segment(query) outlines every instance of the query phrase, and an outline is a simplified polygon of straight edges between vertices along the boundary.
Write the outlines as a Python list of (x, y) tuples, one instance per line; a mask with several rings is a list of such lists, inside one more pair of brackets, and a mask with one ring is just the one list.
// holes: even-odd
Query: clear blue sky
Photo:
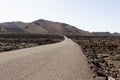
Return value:
[(120, 0), (0, 0), (0, 22), (15, 21), (19, 21), (30, 22), (39, 19), (45, 19), (60, 22), (64, 22), (75, 26), (81, 29), (92, 32), (93, 31), (105, 31), (116, 32), (120, 32)]

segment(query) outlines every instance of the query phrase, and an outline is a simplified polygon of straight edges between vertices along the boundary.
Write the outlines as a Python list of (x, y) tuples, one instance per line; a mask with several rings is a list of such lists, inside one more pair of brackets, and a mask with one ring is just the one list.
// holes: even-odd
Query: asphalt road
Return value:
[(88, 64), (86, 58), (81, 50), (81, 48), (75, 43), (70, 39), (66, 38), (65, 38), (65, 40), (61, 42), (58, 43), (41, 46), (30, 48), (17, 50), (13, 51), (5, 52), (0, 53), (0, 80), (93, 80), (92, 77), (92, 75), (88, 66)]

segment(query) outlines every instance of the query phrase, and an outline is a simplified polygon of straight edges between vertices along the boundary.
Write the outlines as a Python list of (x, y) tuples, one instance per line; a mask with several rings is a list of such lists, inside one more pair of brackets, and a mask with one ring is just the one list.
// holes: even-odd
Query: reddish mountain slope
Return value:
[(49, 21), (41, 19), (39, 20), (37, 20), (33, 22), (27, 26), (26, 27), (27, 31), (30, 32), (37, 33), (41, 33), (45, 34), (43, 33), (47, 34), (45, 33), (56, 34), (71, 35), (86, 35), (87, 36), (94, 35), (86, 31), (82, 30), (79, 29), (73, 26), (63, 23)]

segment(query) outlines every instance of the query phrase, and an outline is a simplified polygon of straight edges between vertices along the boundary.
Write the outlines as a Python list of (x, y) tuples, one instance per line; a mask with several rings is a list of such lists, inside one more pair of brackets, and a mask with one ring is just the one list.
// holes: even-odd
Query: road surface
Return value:
[(93, 80), (92, 77), (92, 75), (88, 66), (88, 64), (86, 58), (82, 52), (80, 47), (70, 39), (66, 38), (65, 39), (65, 40), (61, 42), (53, 44), (46, 45), (30, 48), (17, 50), (13, 51), (5, 52), (0, 53), (0, 80)]

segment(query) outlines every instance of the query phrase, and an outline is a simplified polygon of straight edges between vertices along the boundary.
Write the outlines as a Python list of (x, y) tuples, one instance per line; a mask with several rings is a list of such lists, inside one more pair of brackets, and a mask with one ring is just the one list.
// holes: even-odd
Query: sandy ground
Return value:
[(0, 80), (93, 80), (92, 77), (92, 75), (88, 66), (88, 64), (86, 58), (82, 52), (80, 47), (75, 43), (71, 40), (67, 38), (65, 38), (65, 40), (61, 42), (58, 43), (41, 46), (30, 48), (18, 50), (6, 52), (0, 53)]

